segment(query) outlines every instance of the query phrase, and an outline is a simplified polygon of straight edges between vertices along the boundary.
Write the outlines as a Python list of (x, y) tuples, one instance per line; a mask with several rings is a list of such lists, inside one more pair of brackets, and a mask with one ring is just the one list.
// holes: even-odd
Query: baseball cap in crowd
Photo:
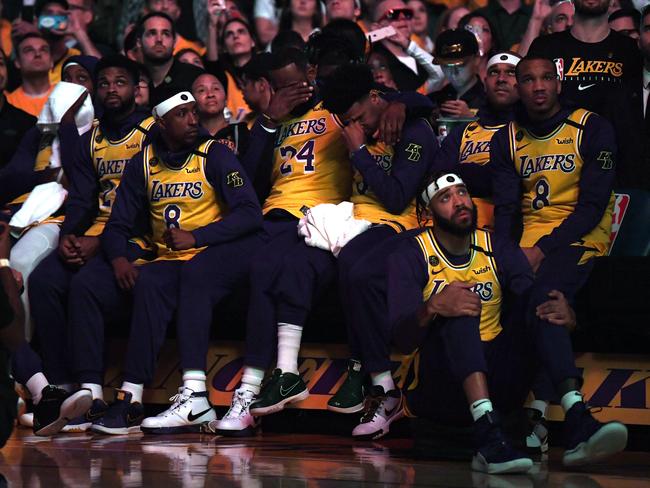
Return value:
[(468, 57), (479, 54), (479, 47), (475, 35), (464, 29), (451, 29), (442, 32), (435, 40), (434, 57), (434, 63), (441, 65), (456, 65), (464, 63)]

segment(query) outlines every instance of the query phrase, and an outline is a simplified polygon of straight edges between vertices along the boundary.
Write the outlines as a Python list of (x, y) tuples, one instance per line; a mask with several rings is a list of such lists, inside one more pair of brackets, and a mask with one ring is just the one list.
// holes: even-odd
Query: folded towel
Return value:
[(366, 231), (372, 224), (368, 221), (354, 218), (354, 210), (352, 202), (342, 202), (338, 205), (330, 204), (321, 204), (309, 209), (304, 217), (300, 219), (298, 226), (298, 234), (304, 237), (307, 245), (330, 251), (337, 257), (343, 247), (356, 236)]
[(12, 230), (12, 234), (16, 236), (20, 235), (24, 229), (36, 223), (41, 222), (56, 212), (61, 206), (65, 200), (67, 192), (62, 185), (56, 182), (51, 182), (35, 186), (29, 196), (22, 206), (19, 211), (14, 214), (9, 223)]

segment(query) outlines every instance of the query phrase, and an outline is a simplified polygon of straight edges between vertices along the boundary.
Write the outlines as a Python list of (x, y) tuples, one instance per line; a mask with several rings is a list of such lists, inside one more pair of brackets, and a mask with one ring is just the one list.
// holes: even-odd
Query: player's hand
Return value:
[(118, 257), (113, 260), (111, 264), (112, 264), (114, 275), (119, 286), (122, 290), (127, 291), (131, 290), (135, 285), (139, 273), (136, 266), (123, 257)]
[(163, 234), (163, 238), (167, 246), (168, 247), (173, 250), (187, 250), (195, 247), (196, 243), (195, 238), (191, 232), (175, 228), (171, 228), (166, 230)]
[(13, 40), (19, 39), (29, 33), (38, 33), (38, 29), (36, 25), (25, 21), (19, 18), (12, 22), (11, 32), (11, 36)]
[(100, 246), (100, 241), (99, 237), (93, 236), (83, 236), (78, 238), (78, 252), (84, 263), (86, 262), (95, 255), (96, 255), (99, 250)]
[(532, 17), (538, 21), (542, 21), (551, 13), (553, 9), (550, 4), (549, 0), (535, 0), (533, 8)]
[(545, 256), (539, 247), (534, 246), (532, 247), (522, 247), (521, 249), (525, 255), (534, 273), (536, 273), (543, 260)]
[(83, 265), (83, 259), (80, 252), (81, 245), (78, 237), (72, 234), (68, 234), (61, 237), (59, 241), (58, 252), (60, 256), (67, 265)]
[(11, 246), (10, 232), (9, 225), (4, 222), (0, 222), (0, 259), (9, 259)]
[(304, 82), (296, 82), (279, 89), (273, 93), (268, 107), (264, 114), (276, 123), (286, 118), (296, 106), (306, 102), (313, 96), (313, 87)]
[(470, 290), (477, 284), (472, 282), (453, 282), (449, 284), (439, 293), (432, 295), (427, 302), (427, 310), (432, 315), (436, 314), (445, 317), (454, 317), (467, 316), (476, 317), (480, 316), (481, 310), (481, 301), (479, 295)]
[(406, 107), (404, 103), (394, 101), (389, 103), (386, 109), (382, 114), (380, 118), (378, 131), (374, 136), (377, 140), (381, 141), (388, 145), (395, 145), (399, 140), (403, 126), (406, 120)]
[(442, 103), (440, 106), (441, 111), (446, 115), (456, 117), (470, 117), (474, 116), (472, 112), (465, 101), (461, 100), (450, 100)]
[(347, 148), (349, 152), (353, 152), (358, 150), (360, 146), (366, 142), (366, 136), (362, 126), (359, 122), (355, 121), (349, 123), (343, 128), (342, 133), (343, 138)]
[(536, 307), (536, 316), (541, 319), (549, 322), (552, 324), (566, 327), (572, 333), (575, 329), (577, 324), (575, 312), (562, 292), (553, 289), (548, 295), (552, 299), (541, 304)]

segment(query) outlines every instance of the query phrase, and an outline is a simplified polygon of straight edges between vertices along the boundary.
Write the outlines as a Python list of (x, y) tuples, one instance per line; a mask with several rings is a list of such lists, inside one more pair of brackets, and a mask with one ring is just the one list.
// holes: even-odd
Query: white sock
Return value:
[(383, 372), (371, 373), (370, 374), (373, 386), (382, 386), (384, 390), (384, 393), (386, 393), (397, 388), (396, 387), (392, 375), (391, 371), (381, 371)]
[(472, 416), (474, 421), (476, 421), (484, 415), (489, 412), (493, 411), (493, 407), (490, 399), (486, 398), (484, 399), (480, 399), (474, 402), (470, 406), (470, 412)]
[(206, 375), (204, 371), (198, 370), (184, 370), (182, 378), (184, 387), (190, 389), (195, 392), (202, 392), (206, 391)]
[(302, 332), (302, 327), (296, 325), (283, 323), (278, 323), (278, 343), (277, 366), (283, 373), (288, 372), (298, 374), (298, 354), (300, 349), (300, 345)]
[(98, 399), (103, 400), (103, 389), (102, 385), (91, 383), (82, 383), (81, 388), (89, 389), (91, 391), (93, 400)]
[(241, 382), (240, 389), (252, 392), (254, 395), (258, 395), (260, 391), (265, 372), (263, 369), (249, 366), (245, 366), (242, 376)]
[(561, 404), (562, 408), (565, 413), (570, 410), (572, 406), (579, 402), (583, 402), (583, 397), (581, 392), (576, 390), (572, 390), (563, 395), (561, 399)]
[(125, 391), (131, 393), (132, 396), (131, 403), (142, 403), (142, 401), (144, 386), (143, 384), (136, 384), (128, 382), (123, 382), (120, 389)]
[(546, 416), (546, 412), (548, 408), (548, 402), (543, 400), (537, 400), (537, 399), (529, 402), (527, 406), (528, 408), (536, 410), (541, 413), (541, 415), (544, 419)]
[(43, 373), (39, 372), (29, 378), (25, 385), (29, 391), (31, 395), (34, 404), (38, 404), (40, 402), (42, 395), (42, 390), (50, 384), (47, 379)]

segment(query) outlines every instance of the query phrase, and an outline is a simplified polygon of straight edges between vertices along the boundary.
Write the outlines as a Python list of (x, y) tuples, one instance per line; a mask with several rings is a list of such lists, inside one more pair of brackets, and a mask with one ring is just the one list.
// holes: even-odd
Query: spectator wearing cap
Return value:
[(151, 12), (143, 17), (136, 26), (136, 38), (139, 45), (142, 50), (143, 62), (151, 77), (151, 98), (155, 98), (155, 92), (163, 86), (173, 85), (178, 86), (190, 86), (203, 71), (198, 67), (180, 62), (174, 59), (173, 50), (176, 34), (173, 21), (167, 14), (160, 12)]
[(208, 56), (209, 63), (208, 70), (214, 73), (224, 72), (227, 78), (225, 87), (228, 94), (226, 105), (230, 113), (230, 122), (239, 122), (245, 119), (246, 115), (251, 111), (244, 99), (240, 86), (241, 68), (252, 59), (256, 42), (249, 25), (243, 18), (233, 18), (224, 24), (221, 37), (217, 43), (216, 26), (210, 28)]
[(521, 41), (526, 30), (532, 13), (532, 8), (520, 0), (489, 0), (487, 6), (474, 11), (486, 17), (494, 27), (493, 36), (495, 38), (497, 45), (504, 49), (510, 49)]
[(485, 89), (479, 77), (480, 61), (478, 43), (475, 36), (465, 29), (446, 30), (436, 38), (434, 54), (436, 64), (440, 65), (445, 76), (450, 83), (444, 88), (429, 95), (440, 109), (440, 115), (448, 117), (472, 117), (485, 100)]
[[(144, 13), (161, 12), (167, 14), (175, 24), (179, 20), (181, 13), (181, 9), (177, 0), (147, 0), (144, 7)], [(184, 49), (192, 49), (202, 56), (206, 53), (206, 48), (199, 42), (187, 39), (177, 32), (175, 37), (175, 41), (173, 55)]]
[(35, 117), (15, 106), (10, 103), (4, 93), (6, 87), (8, 76), (7, 57), (1, 49), (0, 52), (0, 83), (0, 169), (6, 165), (11, 159), (15, 152), (23, 136), (29, 129), (35, 125), (36, 121)]
[[(26, 22), (22, 20), (14, 22), (12, 30), (12, 36), (14, 40), (23, 37), (26, 33), (40, 32), (49, 44), (52, 61), (52, 66), (49, 74), (50, 82), (53, 85), (60, 81), (61, 69), (64, 63), (70, 56), (83, 54), (101, 57), (100, 53), (88, 36), (87, 27), (80, 20), (78, 15), (74, 14), (70, 15), (70, 6), (66, 0), (39, 0), (35, 5), (36, 24)], [(70, 43), (77, 45), (81, 50), (74, 47), (69, 47)]]
[(633, 9), (620, 9), (610, 14), (608, 21), (611, 29), (629, 37), (638, 40), (640, 36), (639, 27), (641, 18), (639, 11)]
[(423, 85), (429, 76), (425, 70), (407, 50), (411, 44), (412, 24), (413, 11), (401, 0), (382, 0), (376, 5), (372, 30), (390, 26), (394, 28), (397, 33), (393, 36), (382, 40), (372, 45), (371, 52), (377, 52), (385, 58), (397, 88), (403, 91), (415, 91)]
[(38, 116), (54, 86), (50, 81), (50, 75), (52, 64), (50, 45), (44, 37), (38, 32), (30, 32), (15, 42), (15, 49), (16, 53), (15, 64), (20, 73), (22, 82), (20, 86), (6, 96), (9, 103), (34, 116)]

